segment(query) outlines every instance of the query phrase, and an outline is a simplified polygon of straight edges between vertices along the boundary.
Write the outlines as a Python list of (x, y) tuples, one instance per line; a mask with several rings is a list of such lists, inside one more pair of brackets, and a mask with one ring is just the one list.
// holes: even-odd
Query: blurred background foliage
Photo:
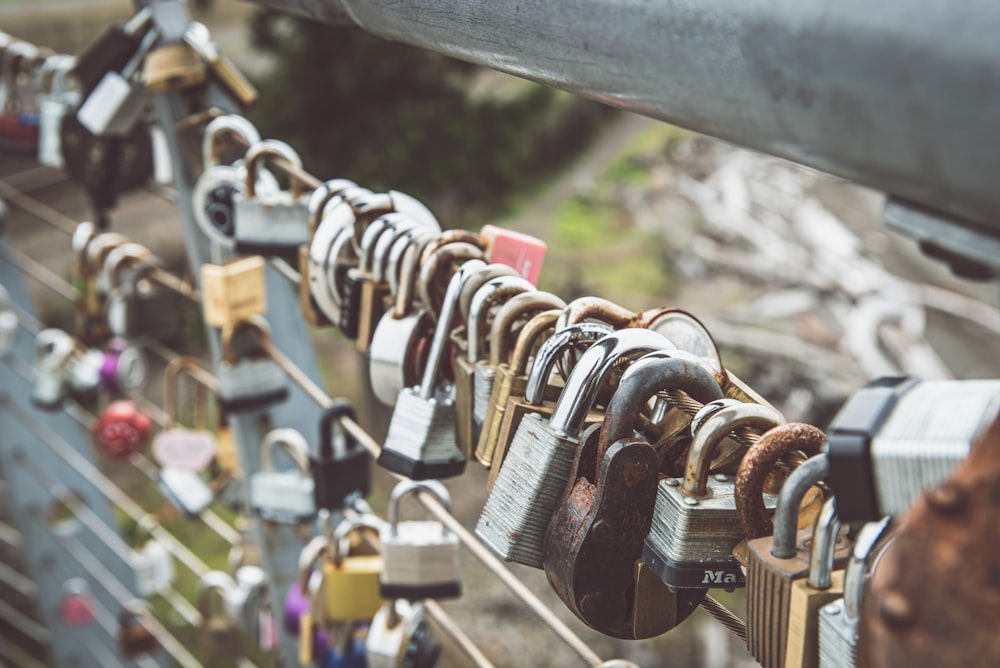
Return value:
[(300, 150), (304, 162), (313, 173), (348, 177), (370, 189), (399, 189), (420, 198), (451, 226), (474, 227), (507, 211), (512, 194), (530, 192), (591, 143), (593, 133), (616, 113), (611, 108), (530, 82), (515, 79), (416, 48), (375, 38), (357, 28), (329, 26), (263, 9), (251, 19), (251, 40), (255, 47), (269, 55), (274, 67), (257, 79), (262, 97), (250, 115), (264, 136), (280, 137)]

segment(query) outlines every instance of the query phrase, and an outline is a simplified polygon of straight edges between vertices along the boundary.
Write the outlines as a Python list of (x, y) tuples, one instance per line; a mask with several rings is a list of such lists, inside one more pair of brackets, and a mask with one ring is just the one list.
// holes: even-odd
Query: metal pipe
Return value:
[(250, 0), (336, 25), (349, 19), (371, 33), (540, 82), (837, 175), (949, 214), (975, 221), (995, 235), (1000, 231), (1000, 190), (994, 186), (1000, 168), (1000, 75), (999, 4), (993, 0), (970, 0), (957, 9), (952, 0), (928, 0), (917, 7), (908, 0), (720, 0), (636, 2), (617, 0), (561, 0), (553, 3), (512, 0)]

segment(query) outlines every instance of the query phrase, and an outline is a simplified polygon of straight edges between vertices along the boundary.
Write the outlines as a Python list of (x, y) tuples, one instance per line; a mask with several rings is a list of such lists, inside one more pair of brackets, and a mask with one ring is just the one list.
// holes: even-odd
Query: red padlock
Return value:
[(105, 454), (112, 457), (125, 459), (143, 449), (150, 441), (152, 426), (150, 418), (139, 410), (135, 403), (129, 400), (117, 400), (108, 405), (97, 420), (92, 430), (92, 435), (95, 445)]
[(60, 618), (66, 626), (76, 628), (88, 625), (94, 621), (95, 616), (93, 604), (90, 595), (89, 583), (84, 578), (74, 577), (63, 582), (63, 596), (59, 603), (59, 610)]

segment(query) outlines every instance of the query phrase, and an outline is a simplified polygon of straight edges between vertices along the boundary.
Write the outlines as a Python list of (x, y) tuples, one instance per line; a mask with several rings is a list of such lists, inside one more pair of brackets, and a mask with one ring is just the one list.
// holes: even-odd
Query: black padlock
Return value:
[(319, 454), (311, 458), (311, 470), (314, 481), (314, 497), (316, 509), (334, 510), (343, 507), (347, 499), (353, 495), (364, 497), (371, 492), (371, 460), (364, 448), (345, 430), (341, 429), (344, 437), (344, 447), (338, 450), (334, 445), (335, 422), (344, 416), (356, 421), (356, 411), (352, 404), (345, 399), (336, 399), (323, 413), (320, 419)]
[(76, 57), (76, 63), (71, 72), (80, 82), (86, 98), (108, 71), (120, 71), (138, 50), (144, 35), (152, 23), (152, 14), (148, 9), (141, 11), (126, 23), (116, 23), (111, 25)]

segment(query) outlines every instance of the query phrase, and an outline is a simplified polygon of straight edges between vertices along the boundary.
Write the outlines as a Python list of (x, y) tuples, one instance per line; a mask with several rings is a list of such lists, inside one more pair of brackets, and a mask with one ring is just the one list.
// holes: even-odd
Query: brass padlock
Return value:
[(150, 92), (161, 93), (195, 87), (205, 82), (207, 75), (206, 65), (190, 45), (184, 42), (179, 42), (158, 47), (146, 55), (143, 66), (143, 80), (146, 87)]
[(237, 323), (266, 313), (267, 309), (265, 279), (265, 259), (259, 256), (252, 256), (234, 261), (222, 266), (203, 263), (201, 270), (203, 313), (206, 324), (226, 330), (234, 328)]
[(121, 656), (126, 659), (132, 659), (149, 654), (157, 650), (160, 645), (148, 626), (149, 614), (146, 602), (140, 599), (125, 602), (118, 616), (118, 643)]
[[(198, 583), (197, 608), (202, 617), (201, 626), (199, 630), (199, 647), (203, 659), (211, 660), (235, 659), (243, 656), (243, 637), (236, 621), (226, 615), (227, 600), (233, 596), (237, 588), (235, 581), (227, 573), (220, 571), (209, 571), (202, 576)], [(219, 611), (212, 612), (213, 599), (218, 601)]]
[(378, 533), (382, 523), (372, 516), (363, 516), (356, 519), (345, 519), (336, 527), (329, 542), (323, 537), (312, 539), (321, 546), (318, 550), (307, 545), (303, 552), (306, 558), (300, 558), (300, 575), (306, 574), (300, 584), (302, 591), (309, 591), (308, 573), (313, 569), (309, 560), (322, 559), (320, 584), (314, 604), (314, 620), (325, 624), (347, 621), (366, 621), (371, 619), (382, 605), (383, 601), (379, 592), (379, 576), (383, 569), (383, 557), (379, 554), (364, 554), (352, 553), (351, 538), (354, 533), (369, 530)]
[(192, 22), (184, 35), (185, 42), (205, 61), (213, 76), (232, 97), (244, 107), (252, 106), (258, 98), (258, 91), (230, 60), (220, 53), (211, 39), (207, 28), (199, 22)]

